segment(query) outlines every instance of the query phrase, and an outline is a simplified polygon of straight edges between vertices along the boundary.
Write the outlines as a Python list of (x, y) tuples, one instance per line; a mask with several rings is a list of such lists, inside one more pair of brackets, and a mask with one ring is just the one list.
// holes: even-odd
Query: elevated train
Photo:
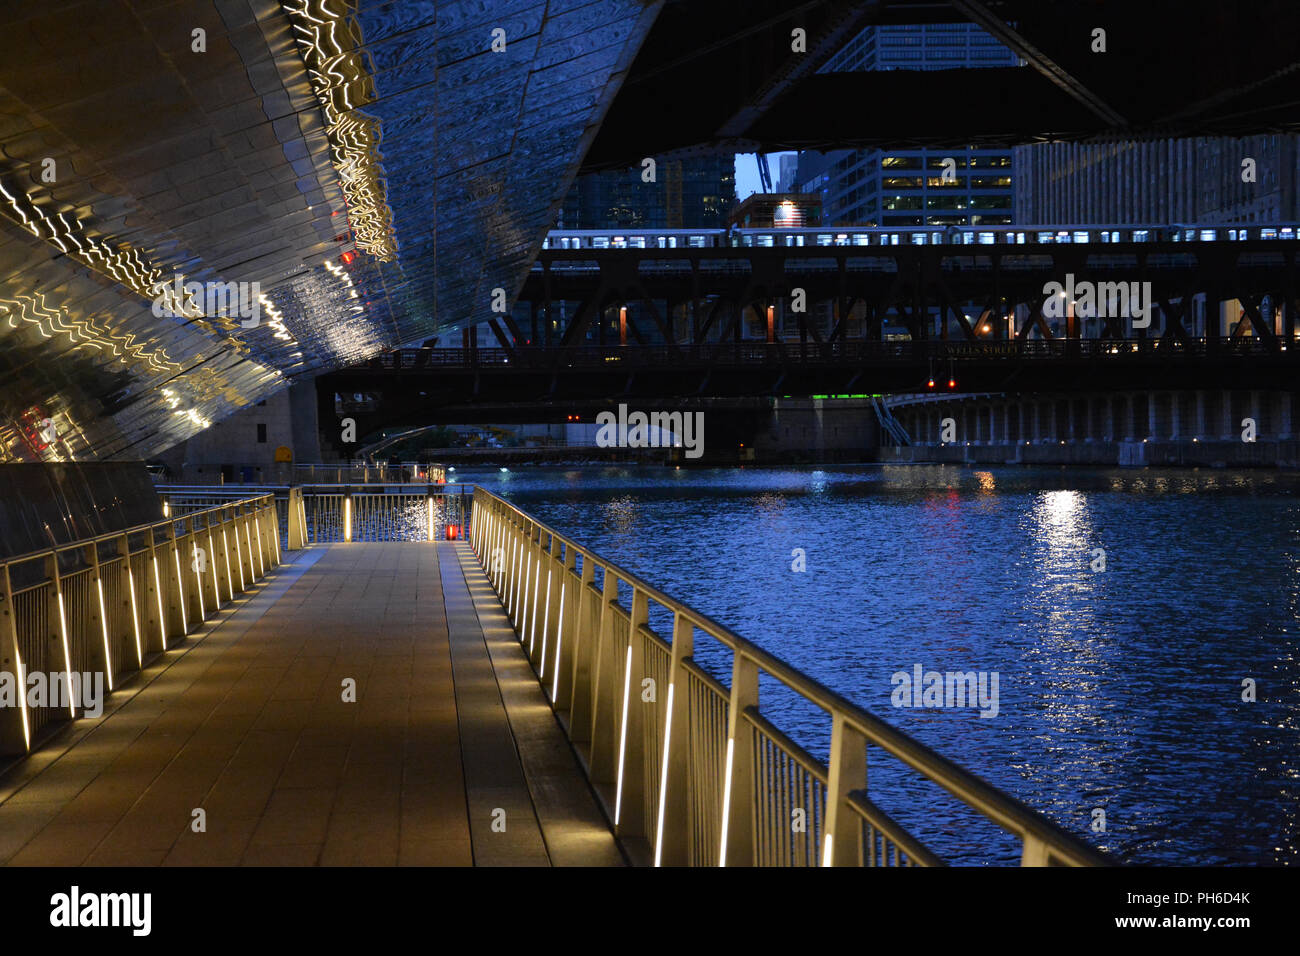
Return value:
[(1300, 223), (1281, 224), (1173, 225), (976, 226), (876, 227), (841, 226), (777, 228), (598, 230), (554, 229), (545, 238), (542, 249), (557, 250), (600, 249), (650, 249), (754, 247), (826, 247), (908, 245), (1030, 245), (1076, 243), (1210, 242), (1257, 240), (1294, 240), (1300, 236)]

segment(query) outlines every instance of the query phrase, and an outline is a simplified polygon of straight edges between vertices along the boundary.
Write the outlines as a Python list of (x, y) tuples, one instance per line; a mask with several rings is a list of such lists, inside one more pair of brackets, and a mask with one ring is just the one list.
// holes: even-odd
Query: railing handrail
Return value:
[(1058, 857), (1080, 865), (1107, 865), (1107, 861), (1094, 849), (1023, 804), (817, 681), (813, 678), (721, 624), (671, 596), (530, 515), (494, 493), (478, 485), (477, 492), (507, 508), (544, 534), (560, 540), (563, 544), (637, 590), (656, 603), (678, 615), (830, 715), (838, 714), (862, 735), (992, 821), (1022, 838), (1030, 837), (1047, 843)]
[(165, 517), (155, 522), (148, 522), (117, 530), (79, 539), (75, 541), (51, 546), (23, 554), (5, 557), (0, 557), (0, 564), (16, 564), (50, 556), (115, 539), (169, 526), (174, 527), (176, 522), (187, 521), (218, 511), (243, 505), (250, 505), (274, 496), (270, 494), (261, 494), (244, 498), (223, 502), (214, 506), (182, 515)]

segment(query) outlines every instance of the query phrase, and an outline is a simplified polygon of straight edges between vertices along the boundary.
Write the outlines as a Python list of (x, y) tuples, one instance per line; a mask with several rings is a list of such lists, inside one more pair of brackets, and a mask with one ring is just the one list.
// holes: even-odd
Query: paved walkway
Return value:
[[(302, 551), (177, 650), (164, 655), (135, 682), (110, 698), (103, 718), (79, 721), (53, 743), (0, 775), (0, 864), (31, 865), (622, 865), (622, 857), (497, 600), (464, 542), (335, 545)], [(344, 701), (344, 681), (355, 680), (355, 702)], [(196, 810), (203, 811), (205, 830), (196, 833)]]

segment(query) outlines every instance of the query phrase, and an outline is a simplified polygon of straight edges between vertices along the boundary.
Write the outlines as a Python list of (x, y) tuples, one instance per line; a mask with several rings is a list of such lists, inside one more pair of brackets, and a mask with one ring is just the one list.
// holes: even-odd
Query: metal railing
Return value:
[[(321, 484), (262, 486), (274, 497), (280, 534), (300, 546), (348, 541), (426, 541), (458, 538), (466, 532), (473, 485), (443, 483), (421, 487), (405, 485), (398, 490), (363, 486)], [(165, 514), (179, 515), (213, 506), (241, 494), (241, 490), (219, 486), (161, 485), (156, 487), (164, 502)]]
[[(579, 545), (482, 488), (475, 489), (471, 544), (502, 603), (624, 846), (657, 865), (942, 865), (942, 861), (867, 796), (868, 753), (898, 761), (1019, 840), (1021, 865), (1105, 865), (1103, 856), (1038, 814), (750, 642)], [(826, 763), (810, 754), (764, 715), (759, 695), (760, 673), (819, 709), (830, 722), (830, 751)], [(711, 676), (695, 659), (697, 639), (711, 642), (732, 658), (730, 687)], [(671, 636), (660, 635), (650, 626), (652, 616), (671, 618)], [(795, 810), (804, 812), (804, 828), (791, 826)], [(668, 689), (646, 698), (645, 687)]]
[[(407, 484), (442, 483), (446, 481), (447, 471), (445, 465), (417, 462), (377, 462), (357, 460), (337, 463), (277, 463), (262, 465), (182, 466), (180, 476), (170, 474), (159, 466), (150, 468), (156, 485), (189, 483), (196, 470), (207, 466), (209, 474), (216, 473), (212, 479), (200, 478), (197, 482), (216, 487), (232, 486), (238, 492), (241, 486), (327, 483), (336, 484)], [(230, 469), (231, 477), (226, 478), (222, 467)]]
[(778, 367), (792, 364), (909, 363), (937, 360), (1004, 360), (1008, 362), (1078, 360), (1112, 363), (1163, 361), (1171, 364), (1281, 357), (1300, 364), (1300, 349), (1283, 337), (1268, 339), (1253, 336), (1176, 339), (1153, 337), (1144, 338), (958, 339), (816, 342), (782, 341), (774, 342), (748, 341), (685, 345), (526, 347), (512, 351), (494, 348), (447, 348), (405, 349), (384, 353), (350, 369), (414, 372), (437, 368), (497, 368), (514, 371), (562, 368), (667, 367), (689, 365), (754, 365)]
[(53, 724), (79, 716), (85, 702), (72, 699), (59, 705), (28, 701), (28, 675), (62, 676), (69, 691), (75, 674), (101, 675), (107, 693), (144, 667), (151, 657), (173, 646), (280, 563), (280, 536), (271, 495), (260, 495), (168, 517), (164, 520), (0, 560), (0, 677), (17, 682), (14, 706), (0, 706), (0, 754), (27, 754)]

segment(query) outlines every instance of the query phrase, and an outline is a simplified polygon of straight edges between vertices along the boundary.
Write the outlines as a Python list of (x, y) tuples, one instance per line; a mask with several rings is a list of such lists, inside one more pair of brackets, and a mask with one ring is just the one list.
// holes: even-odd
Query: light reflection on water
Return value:
[[(1300, 731), (1300, 476), (1266, 472), (966, 469), (952, 467), (710, 470), (601, 467), (465, 474), (601, 554), (747, 637), (1128, 863), (1291, 863), (1296, 861)], [(959, 863), (990, 858), (989, 829), (920, 780), (872, 756), (871, 797), (944, 857)], [(975, 710), (899, 709), (890, 705), (891, 675), (918, 663), (928, 670), (995, 671), (1000, 674), (1000, 714), (983, 720)], [(817, 756), (825, 757), (829, 734), (819, 712), (768, 683), (761, 685), (764, 712)], [(730, 660), (700, 646), (701, 665), (721, 676)], [(993, 838), (993, 858), (1014, 863), (1018, 849), (1011, 840)], [(1107, 833), (1089, 832), (1093, 809), (1106, 810)], [(1241, 701), (1241, 681), (1257, 680), (1259, 701)], [(807, 573), (791, 571), (794, 549), (804, 549)], [(1090, 569), (1098, 549), (1105, 549), (1106, 572)]]

